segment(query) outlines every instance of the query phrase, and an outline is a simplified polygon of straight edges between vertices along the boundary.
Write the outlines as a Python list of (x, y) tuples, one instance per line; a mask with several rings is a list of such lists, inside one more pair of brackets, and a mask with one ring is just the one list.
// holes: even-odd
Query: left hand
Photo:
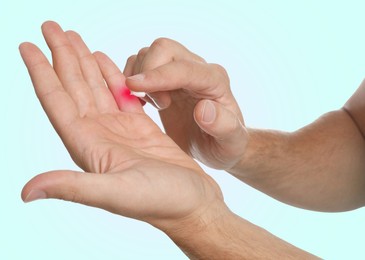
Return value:
[(61, 170), (40, 174), (28, 182), (22, 190), (23, 201), (48, 198), (57, 198), (101, 208), (117, 214), (145, 221), (165, 231), (181, 222), (190, 223), (189, 220), (198, 223), (197, 219), (210, 217), (215, 214), (205, 214), (213, 204), (221, 209), (213, 212), (220, 214), (226, 209), (220, 189), (213, 179), (206, 174), (195, 161), (188, 157), (144, 112), (138, 99), (126, 93), (125, 78), (115, 65), (106, 55), (99, 53), (92, 55), (79, 35), (71, 31), (65, 33), (55, 22), (46, 22), (42, 27), (43, 33), (53, 57), (53, 68), (41, 51), (32, 43), (23, 43), (20, 47), (20, 52), (29, 71), (37, 96), (54, 127), (74, 160), (86, 173)]

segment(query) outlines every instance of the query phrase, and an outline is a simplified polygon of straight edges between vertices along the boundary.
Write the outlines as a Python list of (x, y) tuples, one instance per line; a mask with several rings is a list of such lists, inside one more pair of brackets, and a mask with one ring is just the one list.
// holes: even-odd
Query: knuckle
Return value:
[(187, 60), (183, 59), (185, 60), (180, 60), (175, 62), (175, 63), (180, 65), (182, 67), (188, 68), (192, 68), (194, 64), (193, 63), (192, 61)]
[(167, 38), (166, 38), (163, 37), (159, 38), (155, 40), (154, 41), (151, 45), (151, 48), (157, 49), (155, 48), (161, 48), (163, 49), (168, 48), (172, 45), (173, 41), (172, 40)]
[(224, 77), (228, 77), (228, 74), (225, 68), (222, 66), (221, 65), (212, 63), (211, 66), (213, 69), (217, 71), (220, 75)]
[(140, 49), (138, 53), (138, 56), (143, 57), (145, 56), (149, 49), (148, 47), (143, 47), (145, 48)]
[(83, 199), (81, 195), (83, 193), (81, 192), (80, 191), (80, 187), (77, 186), (79, 176), (78, 174), (74, 174), (73, 176), (72, 174), (72, 179), (73, 179), (71, 183), (67, 189), (65, 193), (61, 198), (62, 199), (67, 201), (79, 203), (83, 203)]
[(127, 59), (127, 63), (131, 63), (135, 61), (137, 57), (137, 55), (133, 55), (131, 56)]
[(210, 63), (211, 68), (215, 71), (217, 76), (220, 82), (221, 80), (225, 85), (229, 86), (230, 85), (230, 81), (228, 73), (224, 67), (218, 64), (216, 64), (212, 63), (211, 65)]
[(67, 197), (64, 198), (64, 200), (65, 200), (76, 203), (79, 202), (79, 197), (76, 191), (72, 189), (70, 189), (68, 194)]
[(195, 54), (194, 59), (194, 61), (202, 63), (207, 63), (205, 59), (200, 56), (199, 56)]

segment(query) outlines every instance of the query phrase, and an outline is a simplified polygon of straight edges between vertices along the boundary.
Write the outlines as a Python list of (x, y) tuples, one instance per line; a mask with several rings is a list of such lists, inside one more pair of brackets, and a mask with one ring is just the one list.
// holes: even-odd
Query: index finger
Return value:
[(190, 91), (198, 98), (213, 99), (219, 99), (226, 95), (231, 93), (229, 85), (229, 78), (223, 67), (215, 64), (208, 64), (192, 61), (182, 60), (172, 62), (134, 76), (126, 78), (126, 83), (130, 90), (151, 93), (161, 91), (169, 91), (183, 89)]
[(206, 63), (204, 59), (188, 50), (187, 48), (178, 42), (171, 39), (165, 38), (159, 38), (152, 43), (145, 55), (142, 61), (136, 66), (139, 67), (135, 69), (135, 73), (138, 73), (154, 69), (165, 64), (175, 61), (186, 60), (197, 62)]

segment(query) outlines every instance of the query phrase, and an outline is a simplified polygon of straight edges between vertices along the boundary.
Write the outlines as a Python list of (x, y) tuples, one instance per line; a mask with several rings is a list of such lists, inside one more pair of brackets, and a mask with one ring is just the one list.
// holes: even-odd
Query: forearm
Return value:
[(256, 226), (232, 213), (228, 212), (211, 223), (204, 223), (204, 220), (197, 225), (183, 225), (181, 229), (168, 234), (170, 237), (190, 259), (315, 259), (316, 257), (307, 253), (274, 236), (265, 230)]
[(358, 128), (349, 115), (343, 109), (326, 114), (313, 123), (293, 133), (250, 129), (249, 143), (245, 154), (241, 161), (230, 171), (233, 175), (252, 186), (283, 202), (308, 209), (324, 211), (340, 211), (353, 209), (365, 205), (365, 142)]

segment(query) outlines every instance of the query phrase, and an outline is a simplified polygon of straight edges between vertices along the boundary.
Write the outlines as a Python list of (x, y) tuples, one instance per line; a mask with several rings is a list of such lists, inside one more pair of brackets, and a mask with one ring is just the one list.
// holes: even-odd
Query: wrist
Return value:
[(186, 218), (175, 223), (168, 228), (163, 230), (184, 253), (191, 259), (216, 259), (215, 251), (218, 247), (220, 254), (229, 255), (229, 250), (230, 236), (233, 236), (232, 232), (227, 230), (234, 230), (235, 221), (234, 221), (237, 216), (229, 210), (227, 206), (222, 202), (218, 202), (210, 205), (210, 206)]
[(233, 166), (228, 169), (226, 169), (227, 172), (237, 177), (238, 175), (242, 175), (246, 172), (252, 167), (252, 163), (250, 163), (254, 157), (256, 153), (255, 148), (257, 147), (255, 138), (255, 134), (253, 129), (246, 128), (247, 130), (247, 142), (244, 153), (242, 155)]
[(234, 214), (228, 208), (224, 203), (212, 205), (197, 218), (191, 218), (179, 223), (165, 232), (186, 255), (191, 259), (254, 259), (263, 258), (267, 259), (271, 258), (280, 259), (311, 259), (315, 257), (307, 253), (274, 236), (262, 228), (258, 227)]
[(233, 214), (228, 208), (223, 201), (218, 200), (206, 205), (202, 206), (201, 208), (195, 211), (191, 214), (183, 218), (172, 221), (160, 229), (164, 232), (171, 238), (175, 241), (184, 240), (188, 238), (193, 234), (197, 234), (206, 232), (208, 230), (218, 222), (230, 215)]
[[(241, 179), (254, 179), (263, 177), (265, 178), (269, 177), (265, 174), (269, 172), (275, 172), (279, 166), (275, 162), (280, 158), (282, 158), (288, 155), (288, 148), (293, 144), (293, 134), (288, 132), (284, 132), (273, 130), (263, 129), (265, 130), (248, 128), (247, 130), (248, 134), (248, 140), (245, 152), (239, 161), (231, 168), (226, 171)], [(263, 172), (266, 176), (261, 176)]]

